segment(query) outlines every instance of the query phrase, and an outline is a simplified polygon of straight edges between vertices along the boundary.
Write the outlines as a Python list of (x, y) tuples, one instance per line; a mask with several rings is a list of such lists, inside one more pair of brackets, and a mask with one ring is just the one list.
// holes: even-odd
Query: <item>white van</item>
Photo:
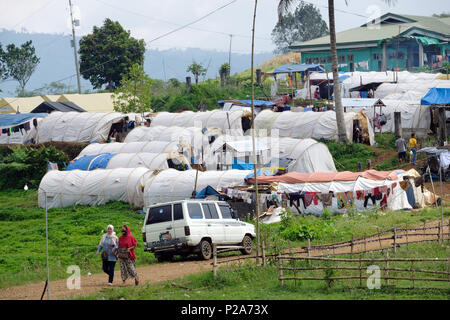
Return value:
[(227, 246), (242, 246), (241, 253), (246, 254), (252, 253), (252, 241), (256, 236), (254, 225), (237, 220), (233, 210), (225, 201), (198, 200), (193, 199), (156, 204), (147, 208), (144, 224), (142, 229), (145, 251), (154, 253), (158, 261), (170, 260), (176, 254), (186, 256), (192, 253), (197, 253), (202, 259), (209, 260), (212, 256), (212, 244)]

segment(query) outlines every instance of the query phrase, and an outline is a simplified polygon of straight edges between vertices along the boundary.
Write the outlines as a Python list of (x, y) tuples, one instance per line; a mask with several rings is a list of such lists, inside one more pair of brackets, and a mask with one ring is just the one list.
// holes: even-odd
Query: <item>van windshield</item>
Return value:
[(166, 206), (155, 207), (150, 209), (146, 223), (147, 225), (157, 223), (172, 221), (172, 206), (170, 205), (164, 205)]
[(188, 203), (187, 205), (190, 218), (195, 219), (203, 219), (203, 216), (201, 208), (199, 203)]

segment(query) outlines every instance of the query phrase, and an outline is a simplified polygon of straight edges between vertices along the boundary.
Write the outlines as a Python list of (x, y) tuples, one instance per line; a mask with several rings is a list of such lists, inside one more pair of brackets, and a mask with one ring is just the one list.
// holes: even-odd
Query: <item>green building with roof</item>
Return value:
[[(432, 69), (438, 69), (444, 61), (450, 61), (450, 18), (443, 18), (407, 15), (403, 15), (388, 13), (359, 27), (344, 31), (336, 34), (339, 71), (349, 72), (358, 71), (412, 70), (427, 65)], [(302, 63), (313, 64), (321, 64), (326, 70), (331, 70), (331, 56), (329, 35), (316, 39), (291, 45), (290, 49), (295, 52), (301, 52)]]

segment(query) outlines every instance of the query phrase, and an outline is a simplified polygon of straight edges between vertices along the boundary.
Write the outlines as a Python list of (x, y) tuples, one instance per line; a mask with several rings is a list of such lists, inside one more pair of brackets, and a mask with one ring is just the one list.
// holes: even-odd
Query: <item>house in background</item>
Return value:
[(44, 101), (35, 108), (29, 112), (34, 113), (51, 113), (52, 111), (71, 112), (73, 111), (78, 112), (86, 112), (86, 111), (75, 104), (71, 102), (58, 102)]
[[(359, 27), (344, 31), (336, 34), (339, 71), (350, 72), (359, 71), (411, 70), (428, 64), (433, 70), (439, 68), (443, 61), (450, 61), (450, 18), (441, 18), (421, 16), (403, 15), (391, 13), (386, 13), (380, 17)], [(295, 44), (290, 47), (291, 51), (301, 52), (302, 63), (322, 64), (327, 70), (331, 70), (331, 63), (330, 40), (329, 35), (315, 39)]]

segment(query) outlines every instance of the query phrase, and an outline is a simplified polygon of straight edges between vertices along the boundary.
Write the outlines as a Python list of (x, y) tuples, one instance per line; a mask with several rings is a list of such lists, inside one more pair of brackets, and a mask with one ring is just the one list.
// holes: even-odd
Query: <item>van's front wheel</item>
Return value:
[(200, 248), (199, 257), (204, 260), (208, 260), (211, 259), (212, 255), (212, 246), (210, 242), (206, 240), (202, 240), (200, 244)]
[(250, 236), (246, 235), (243, 239), (242, 244), (241, 244), (244, 248), (240, 250), (242, 254), (249, 255), (253, 252), (252, 251), (253, 242)]

